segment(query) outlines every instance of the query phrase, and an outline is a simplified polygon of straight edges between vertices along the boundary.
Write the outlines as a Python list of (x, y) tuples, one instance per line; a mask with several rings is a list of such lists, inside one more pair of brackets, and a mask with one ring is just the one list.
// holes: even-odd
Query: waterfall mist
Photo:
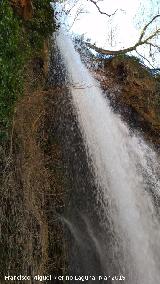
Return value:
[[(103, 229), (103, 234), (96, 234), (96, 225), (94, 230), (88, 217), (80, 213), (79, 222), (84, 224), (77, 229), (71, 221), (64, 218), (63, 221), (69, 229), (71, 233), (82, 250), (85, 254), (85, 243), (91, 242), (93, 250), (95, 250), (103, 273), (111, 276), (123, 274), (126, 278), (125, 283), (130, 284), (145, 284), (158, 283), (160, 278), (160, 233), (159, 214), (156, 201), (160, 199), (160, 183), (158, 179), (159, 166), (157, 160), (156, 155), (149, 146), (146, 145), (142, 139), (130, 132), (127, 126), (118, 115), (114, 114), (99, 85), (81, 61), (79, 54), (75, 50), (72, 41), (61, 29), (56, 36), (56, 42), (61, 55), (64, 66), (65, 66), (69, 89), (72, 96), (72, 101), (76, 114), (85, 147), (89, 167), (93, 173), (96, 186), (96, 192), (94, 192), (96, 207), (96, 211)], [(86, 241), (81, 228), (85, 227), (87, 234)], [(118, 283), (114, 279), (111, 283)], [(87, 268), (83, 273), (87, 273)]]

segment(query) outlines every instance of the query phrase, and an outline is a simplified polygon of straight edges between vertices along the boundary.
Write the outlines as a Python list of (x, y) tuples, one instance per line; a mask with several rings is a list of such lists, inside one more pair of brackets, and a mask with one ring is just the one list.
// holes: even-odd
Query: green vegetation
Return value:
[(29, 41), (32, 47), (35, 48), (42, 48), (42, 46), (44, 38), (45, 37), (51, 34), (53, 30), (53, 12), (49, 4), (50, 1), (46, 0), (35, 0), (33, 1), (34, 9), (34, 16), (30, 21), (26, 22), (26, 28), (30, 31), (29, 34)]
[[(42, 264), (46, 261), (45, 257), (47, 232), (43, 209), (44, 204), (41, 200), (41, 191), (46, 189), (44, 184), (41, 184), (43, 170), (39, 170), (41, 161), (40, 156), (40, 150), (36, 144), (37, 132), (37, 123), (40, 118), (38, 113), (43, 111), (42, 102), (43, 94), (39, 91), (37, 96), (36, 90), (32, 90), (33, 81), (37, 83), (43, 90), (43, 78), (34, 70), (36, 58), (42, 59), (45, 40), (52, 34), (54, 28), (53, 21), (53, 13), (48, 0), (33, 0), (33, 13), (30, 17), (25, 18), (19, 7), (17, 9), (15, 0), (11, 8), (9, 0), (1, 0), (0, 3), (0, 202), (1, 214), (0, 218), (1, 228), (1, 242), (0, 246), (2, 253), (0, 264), (1, 269), (0, 276), (0, 281), (9, 273), (16, 275), (17, 273), (32, 274), (32, 264), (36, 272), (40, 266), (42, 272), (44, 268)], [(16, 114), (14, 118), (14, 135), (11, 135), (12, 131), (12, 124), (15, 107), (16, 105)], [(31, 100), (24, 96), (23, 100), (19, 100), (25, 91)], [(27, 172), (20, 166), (28, 163)], [(32, 121), (36, 122), (32, 130)], [(32, 193), (32, 197), (30, 201), (30, 193)], [(34, 169), (38, 169), (37, 174)], [(32, 116), (33, 121), (29, 119)]]
[(0, 30), (1, 32), (0, 37), (1, 41), (0, 50), (0, 79), (1, 83), (0, 88), (0, 123), (1, 127), (0, 131), (0, 139), (4, 139), (7, 133), (6, 131), (10, 123), (11, 116), (13, 113), (14, 104), (16, 100), (18, 95), (22, 92), (22, 65), (24, 62), (24, 53), (21, 52), (21, 39), (22, 33), (21, 24), (18, 20), (14, 15), (11, 7), (9, 6), (8, 1), (2, 1), (0, 9), (0, 19), (1, 17), (0, 26)]
[(33, 57), (33, 55), (43, 47), (43, 43), (45, 39), (51, 34), (53, 29), (52, 18), (52, 10), (48, 0), (36, 0), (32, 1), (34, 10), (32, 19), (26, 21), (21, 17), (17, 15), (12, 9), (10, 5), (8, 0), (2, 0), (0, 4), (0, 75), (0, 143), (4, 142), (8, 139), (9, 131), (11, 126), (15, 103), (20, 95), (23, 93), (23, 87), (24, 67), (28, 60)]

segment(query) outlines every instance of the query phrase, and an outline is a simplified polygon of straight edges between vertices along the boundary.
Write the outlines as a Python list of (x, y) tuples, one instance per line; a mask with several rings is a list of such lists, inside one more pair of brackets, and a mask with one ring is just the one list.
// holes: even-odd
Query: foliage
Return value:
[(48, 0), (33, 0), (34, 10), (34, 14), (31, 20), (26, 21), (19, 16), (14, 13), (10, 5), (8, 0), (2, 0), (0, 4), (0, 43), (1, 41), (0, 50), (0, 83), (1, 81), (0, 90), (0, 142), (5, 141), (8, 137), (8, 133), (10, 128), (14, 110), (15, 103), (18, 98), (23, 92), (23, 80), (24, 68), (25, 64), (35, 51), (40, 50), (43, 46), (44, 39), (52, 32), (52, 11)]
[(118, 59), (116, 60), (125, 64), (123, 65), (129, 66), (135, 69), (136, 71), (137, 69), (137, 74), (142, 74), (142, 76), (148, 76), (153, 77), (153, 75), (151, 71), (148, 66), (146, 66), (143, 60), (135, 56), (126, 54), (119, 54), (114, 56), (113, 57), (112, 55), (111, 60), (114, 59)]
[(21, 66), (23, 62), (23, 56), (20, 50), (21, 48), (21, 30), (19, 22), (18, 24), (18, 19), (14, 16), (13, 12), (7, 1), (3, 0), (1, 4), (0, 11), (0, 19), (1, 17), (0, 26), (0, 39), (1, 43), (0, 48), (0, 79), (1, 83), (0, 88), (0, 122), (1, 128), (0, 139), (4, 138), (6, 134), (6, 129), (9, 125), (9, 118), (13, 112), (14, 103), (17, 97), (18, 93), (21, 93), (22, 89), (22, 73)]
[(34, 0), (33, 3), (34, 11), (33, 15), (34, 14), (33, 18), (29, 21), (27, 22), (25, 22), (25, 26), (29, 33), (28, 35), (30, 44), (31, 44), (32, 48), (42, 48), (43, 44), (44, 37), (45, 37), (51, 34), (53, 30), (53, 13), (52, 9), (50, 5), (50, 1), (46, 0)]

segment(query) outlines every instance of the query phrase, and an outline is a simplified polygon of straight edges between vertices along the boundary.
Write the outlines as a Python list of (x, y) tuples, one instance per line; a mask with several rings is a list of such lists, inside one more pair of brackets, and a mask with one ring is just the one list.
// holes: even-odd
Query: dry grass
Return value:
[(25, 206), (32, 220), (28, 220), (30, 224), (30, 228), (33, 228), (33, 231), (28, 231), (28, 235), (27, 239), (30, 241), (26, 245), (25, 253), (28, 258), (28, 262), (34, 266), (34, 273), (38, 273), (43, 275), (47, 261), (48, 237), (48, 232), (47, 223), (44, 212), (45, 206), (45, 193), (47, 193), (49, 188), (48, 179), (48, 175), (44, 163), (44, 157), (41, 151), (40, 146), (37, 142), (37, 135), (39, 124), (43, 121), (42, 118), (44, 114), (44, 110), (43, 99), (44, 93), (39, 91), (28, 94), (26, 94), (24, 98), (17, 107), (15, 123), (16, 134), (19, 141), (19, 145), (21, 148), (20, 155), (16, 155), (17, 168), (21, 168), (21, 180), (23, 185), (24, 191), (24, 200)]
[(27, 275), (38, 274), (42, 275), (45, 273), (48, 260), (48, 226), (45, 214), (45, 195), (49, 190), (48, 174), (44, 162), (44, 157), (37, 139), (38, 131), (42, 124), (45, 112), (44, 107), (44, 97), (45, 93), (41, 90), (44, 82), (42, 73), (36, 77), (33, 71), (28, 69), (28, 75), (26, 79), (25, 93), (23, 98), (18, 101), (15, 111), (10, 147), (7, 156), (2, 151), (1, 156), (1, 160), (5, 166), (1, 177), (1, 227), (2, 260), (1, 258), (1, 283), (3, 283), (4, 275), (9, 273), (13, 275), (20, 273), (29, 274)]
[[(61, 154), (61, 149), (55, 140), (51, 145), (48, 141), (48, 127), (53, 117), (53, 111), (50, 107), (50, 96), (47, 105), (45, 103), (48, 93), (43, 90), (45, 82), (45, 77), (43, 72), (35, 67), (32, 62), (28, 67), (26, 71), (25, 90), (24, 96), (19, 101), (16, 106), (11, 135), (10, 144), (7, 150), (7, 154), (0, 148), (0, 160), (2, 163), (2, 173), (0, 177), (1, 222), (0, 233), (2, 249), (2, 257), (0, 261), (1, 273), (0, 283), (4, 283), (4, 274), (16, 275), (20, 274), (27, 275), (44, 275), (48, 273), (56, 274), (64, 272), (66, 267), (65, 243), (63, 237), (63, 227), (56, 215), (56, 210), (63, 210), (64, 202), (63, 165)], [(54, 165), (58, 163), (61, 165), (61, 169), (56, 170)]]

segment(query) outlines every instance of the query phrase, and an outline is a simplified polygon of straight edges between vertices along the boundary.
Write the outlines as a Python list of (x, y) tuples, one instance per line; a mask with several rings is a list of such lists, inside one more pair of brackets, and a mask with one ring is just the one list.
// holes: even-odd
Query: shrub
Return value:
[(10, 127), (12, 119), (15, 103), (17, 99), (23, 92), (23, 79), (24, 67), (26, 62), (29, 57), (31, 57), (35, 50), (39, 50), (43, 47), (44, 38), (48, 37), (48, 35), (52, 33), (53, 28), (52, 21), (52, 10), (49, 4), (49, 0), (34, 0), (33, 3), (34, 8), (33, 19), (26, 21), (19, 16), (15, 14), (9, 4), (9, 0), (2, 0), (0, 4), (0, 43), (1, 41), (0, 50), (0, 120), (0, 142), (4, 141), (8, 138), (8, 134)]

